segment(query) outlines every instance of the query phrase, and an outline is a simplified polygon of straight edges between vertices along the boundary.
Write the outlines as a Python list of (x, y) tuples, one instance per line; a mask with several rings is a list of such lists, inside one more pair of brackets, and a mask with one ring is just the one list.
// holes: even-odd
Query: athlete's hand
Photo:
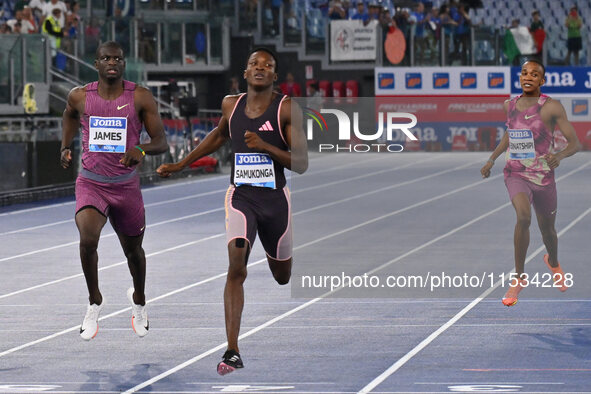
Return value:
[(182, 168), (178, 163), (168, 163), (166, 164), (161, 164), (156, 171), (159, 176), (164, 178), (168, 177), (174, 173), (179, 171), (183, 169)]
[(72, 160), (72, 157), (71, 150), (68, 148), (61, 151), (61, 166), (65, 169), (69, 168), (71, 164)]
[(480, 171), (482, 175), (483, 178), (487, 178), (490, 176), (491, 170), (494, 165), (495, 164), (488, 161), (487, 162), (483, 167), (482, 167)]
[(544, 158), (547, 162), (550, 168), (550, 169), (554, 169), (558, 167), (560, 163), (560, 159), (555, 155), (551, 153), (549, 153), (543, 156)]
[(142, 161), (142, 160), (144, 156), (138, 148), (134, 147), (127, 150), (124, 155), (120, 161), (120, 163), (127, 167), (130, 167), (137, 164)]
[(246, 145), (251, 149), (255, 150), (259, 152), (265, 152), (266, 143), (255, 133), (247, 130), (244, 135)]

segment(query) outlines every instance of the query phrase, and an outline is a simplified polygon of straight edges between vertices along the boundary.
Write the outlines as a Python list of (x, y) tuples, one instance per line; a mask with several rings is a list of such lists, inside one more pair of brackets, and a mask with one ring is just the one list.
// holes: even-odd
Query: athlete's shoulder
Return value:
[(227, 95), (223, 98), (222, 103), (222, 110), (223, 114), (225, 114), (229, 115), (238, 101), (244, 94), (245, 93), (240, 93), (242, 94), (231, 95)]
[(550, 114), (555, 115), (559, 115), (566, 111), (565, 110), (562, 104), (559, 100), (556, 100), (549, 97), (547, 97), (545, 102), (542, 107), (542, 111), (548, 111)]
[(86, 96), (86, 89), (89, 84), (81, 86), (77, 86), (71, 89), (68, 95), (68, 102), (76, 103), (77, 102), (84, 100)]

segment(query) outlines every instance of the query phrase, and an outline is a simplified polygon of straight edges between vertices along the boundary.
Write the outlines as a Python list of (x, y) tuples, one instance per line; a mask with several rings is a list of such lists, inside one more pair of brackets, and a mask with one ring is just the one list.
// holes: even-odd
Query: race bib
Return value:
[(89, 152), (118, 153), (125, 153), (126, 149), (127, 131), (127, 118), (123, 117), (104, 117), (90, 116), (89, 125)]
[(276, 189), (276, 186), (274, 168), (272, 159), (268, 154), (262, 153), (235, 153), (234, 180), (235, 186), (246, 185)]
[(534, 138), (531, 130), (525, 129), (510, 129), (506, 131), (509, 133), (509, 159), (514, 160), (534, 159), (536, 155), (535, 150)]

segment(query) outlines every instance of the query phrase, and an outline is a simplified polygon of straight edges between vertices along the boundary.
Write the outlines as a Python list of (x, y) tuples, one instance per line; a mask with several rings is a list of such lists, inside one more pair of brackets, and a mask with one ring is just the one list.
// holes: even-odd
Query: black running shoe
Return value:
[(227, 350), (224, 354), (221, 362), (217, 366), (217, 371), (219, 375), (225, 375), (239, 368), (243, 368), (244, 366), (239, 353), (233, 350)]

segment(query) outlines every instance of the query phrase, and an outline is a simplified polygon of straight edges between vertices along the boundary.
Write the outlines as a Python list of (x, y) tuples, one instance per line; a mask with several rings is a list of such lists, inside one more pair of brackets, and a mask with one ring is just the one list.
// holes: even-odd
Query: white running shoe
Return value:
[(83, 340), (88, 341), (95, 337), (98, 332), (98, 320), (100, 313), (103, 308), (105, 304), (105, 298), (103, 297), (102, 303), (99, 305), (96, 304), (88, 305), (85, 317), (82, 324), (80, 328), (80, 335)]
[(147, 314), (146, 307), (141, 305), (135, 304), (133, 298), (134, 291), (134, 287), (130, 287), (127, 292), (127, 296), (132, 306), (132, 317), (131, 321), (133, 330), (139, 337), (145, 337), (148, 333), (149, 327), (149, 323)]

